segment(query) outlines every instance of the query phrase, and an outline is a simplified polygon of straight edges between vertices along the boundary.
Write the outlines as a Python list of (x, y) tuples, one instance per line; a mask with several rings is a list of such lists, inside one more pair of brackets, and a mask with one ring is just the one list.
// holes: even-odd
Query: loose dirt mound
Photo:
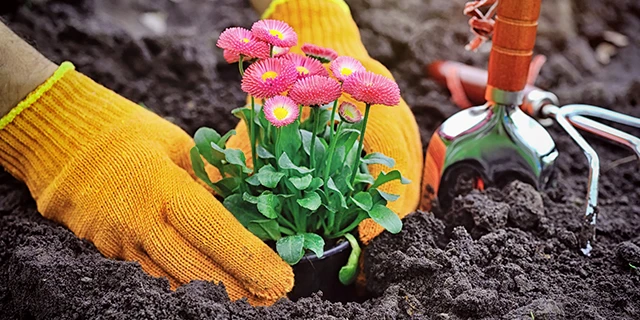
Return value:
[[(230, 303), (222, 286), (198, 280), (171, 292), (167, 280), (148, 277), (136, 263), (107, 260), (90, 243), (80, 240), (65, 228), (40, 217), (26, 187), (5, 173), (0, 173), (0, 319), (215, 319), (232, 318), (267, 319), (481, 319), (631, 319), (640, 317), (640, 272), (630, 266), (640, 266), (640, 171), (630, 152), (587, 135), (601, 155), (602, 168), (598, 240), (590, 259), (577, 253), (576, 239), (586, 187), (588, 168), (582, 152), (555, 126), (550, 129), (561, 153), (557, 165), (557, 179), (540, 193), (517, 181), (501, 190), (476, 191), (458, 198), (447, 214), (416, 213), (406, 219), (404, 230), (398, 235), (383, 234), (367, 248), (365, 266), (369, 277), (368, 288), (375, 296), (363, 303), (330, 303), (316, 296), (295, 303), (284, 300), (269, 308), (253, 308), (243, 301)], [(244, 101), (235, 67), (227, 65), (211, 43), (226, 26), (249, 25), (257, 18), (245, 2), (229, 0), (156, 1), (38, 0), (4, 0), (0, 6), (0, 13), (7, 24), (55, 62), (73, 61), (80, 71), (132, 100), (141, 103), (192, 133), (200, 126), (210, 126), (225, 132), (236, 123), (227, 112)], [(640, 117), (640, 82), (640, 5), (637, 1), (545, 0), (536, 51), (549, 57), (537, 84), (555, 92), (563, 103), (593, 103)], [(438, 59), (452, 59), (480, 66), (486, 65), (487, 51), (473, 54), (462, 50), (469, 37), (465, 18), (461, 15), (462, 1), (434, 0), (348, 0), (371, 54), (390, 66), (420, 124), (425, 145), (438, 124), (456, 110), (445, 90), (423, 76), (423, 64)], [(612, 30), (627, 36), (630, 45), (619, 49), (609, 64), (602, 65), (594, 52)]]

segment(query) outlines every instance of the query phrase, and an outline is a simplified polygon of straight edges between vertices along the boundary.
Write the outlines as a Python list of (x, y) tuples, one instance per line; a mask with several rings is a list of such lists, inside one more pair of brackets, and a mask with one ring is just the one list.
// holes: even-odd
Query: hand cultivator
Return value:
[[(582, 252), (589, 256), (594, 238), (597, 212), (598, 184), (600, 166), (598, 154), (575, 128), (587, 131), (631, 148), (640, 159), (640, 138), (593, 120), (586, 117), (598, 118), (625, 125), (640, 128), (640, 119), (591, 105), (575, 104), (559, 107), (558, 99), (553, 93), (542, 90), (532, 85), (539, 69), (544, 61), (544, 57), (536, 57), (532, 64), (532, 54), (541, 0), (522, 1), (510, 0), (489, 1), (470, 2), (465, 8), (465, 13), (473, 15), (470, 24), (476, 37), (466, 48), (474, 50), (494, 32), (488, 72), (456, 62), (435, 62), (427, 68), (431, 77), (448, 86), (457, 104), (466, 109), (446, 120), (435, 132), (430, 142), (425, 165), (425, 178), (423, 182), (423, 193), (441, 208), (448, 208), (455, 195), (473, 188), (482, 189), (486, 186), (503, 186), (516, 178), (540, 188), (548, 182), (553, 164), (558, 154), (554, 141), (542, 125), (547, 125), (554, 120), (565, 130), (584, 152), (589, 162), (589, 179), (584, 220), (579, 239)], [(477, 103), (482, 103), (483, 93), (486, 104), (469, 108), (469, 99)], [(492, 6), (484, 15), (478, 8), (487, 5)], [(425, 205), (421, 209), (428, 210), (431, 206)], [(491, 18), (496, 13), (495, 23)]]

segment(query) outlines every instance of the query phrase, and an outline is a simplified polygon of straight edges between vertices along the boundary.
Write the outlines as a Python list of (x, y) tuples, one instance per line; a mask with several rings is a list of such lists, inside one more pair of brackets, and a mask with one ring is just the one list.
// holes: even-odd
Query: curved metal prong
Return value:
[(634, 136), (625, 132), (616, 129), (585, 117), (581, 116), (569, 115), (569, 120), (572, 124), (580, 129), (596, 134), (602, 137), (619, 143), (628, 147), (634, 151), (640, 160), (640, 138)]
[(586, 206), (582, 229), (579, 237), (582, 253), (589, 256), (592, 249), (591, 242), (595, 240), (595, 227), (597, 215), (598, 189), (600, 166), (599, 157), (597, 153), (572, 125), (567, 118), (567, 114), (573, 110), (565, 110), (565, 107), (559, 108), (557, 106), (547, 105), (542, 110), (544, 115), (553, 117), (558, 123), (571, 137), (579, 146), (583, 151), (589, 163), (589, 167), (588, 188)]
[(588, 116), (607, 120), (633, 127), (640, 128), (640, 119), (635, 117), (624, 114), (600, 107), (595, 106), (591, 105), (579, 104), (572, 104), (561, 107), (562, 113), (567, 116), (575, 116), (579, 115), (584, 116)]

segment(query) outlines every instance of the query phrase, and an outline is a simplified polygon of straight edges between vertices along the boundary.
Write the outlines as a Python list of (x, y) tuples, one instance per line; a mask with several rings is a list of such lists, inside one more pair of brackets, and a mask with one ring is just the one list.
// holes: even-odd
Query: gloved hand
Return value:
[(39, 212), (45, 217), (65, 225), (79, 237), (92, 241), (101, 253), (110, 258), (138, 261), (150, 275), (167, 277), (174, 288), (195, 279), (222, 281), (232, 300), (247, 296), (252, 304), (270, 304), (290, 291), (293, 285), (292, 269), (270, 248), (244, 228), (191, 174), (189, 150), (194, 144), (191, 138), (178, 127), (94, 82), (76, 71), (70, 63), (64, 63), (52, 77), (34, 91), (5, 117), (0, 120), (0, 164), (14, 176), (26, 183), (37, 204)]
[[(371, 58), (361, 41), (359, 31), (344, 0), (283, 0), (273, 2), (263, 15), (262, 19), (275, 19), (287, 22), (298, 33), (298, 46), (291, 50), (300, 53), (299, 46), (309, 43), (333, 49), (341, 55), (351, 56), (359, 60), (367, 70), (392, 78), (391, 72), (379, 62)], [(400, 199), (387, 205), (402, 218), (416, 209), (420, 201), (420, 189), (423, 161), (421, 140), (416, 120), (407, 104), (402, 100), (398, 107), (374, 106), (371, 110), (365, 141), (365, 152), (381, 152), (396, 160), (396, 167), (404, 176), (412, 181), (409, 185), (403, 185), (398, 181), (383, 185), (380, 190), (400, 195)], [(242, 149), (249, 160), (251, 156), (250, 147), (246, 126), (242, 121), (236, 129), (237, 134), (229, 140), (227, 147)], [(385, 229), (368, 218), (359, 225), (360, 240), (366, 244)], [(383, 170), (390, 170), (380, 165), (369, 166), (374, 178)], [(365, 106), (345, 94), (340, 100), (352, 102), (363, 111)]]

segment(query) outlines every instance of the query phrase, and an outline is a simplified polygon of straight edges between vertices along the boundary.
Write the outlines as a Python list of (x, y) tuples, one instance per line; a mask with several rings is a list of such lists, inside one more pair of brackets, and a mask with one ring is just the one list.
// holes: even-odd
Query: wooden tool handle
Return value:
[[(526, 84), (527, 76), (533, 53), (540, 10), (541, 0), (499, 0), (493, 38), (492, 49), (489, 61), (489, 69), (488, 86), (502, 90), (515, 92), (523, 90)], [(487, 100), (489, 100), (489, 91), (486, 92)]]

